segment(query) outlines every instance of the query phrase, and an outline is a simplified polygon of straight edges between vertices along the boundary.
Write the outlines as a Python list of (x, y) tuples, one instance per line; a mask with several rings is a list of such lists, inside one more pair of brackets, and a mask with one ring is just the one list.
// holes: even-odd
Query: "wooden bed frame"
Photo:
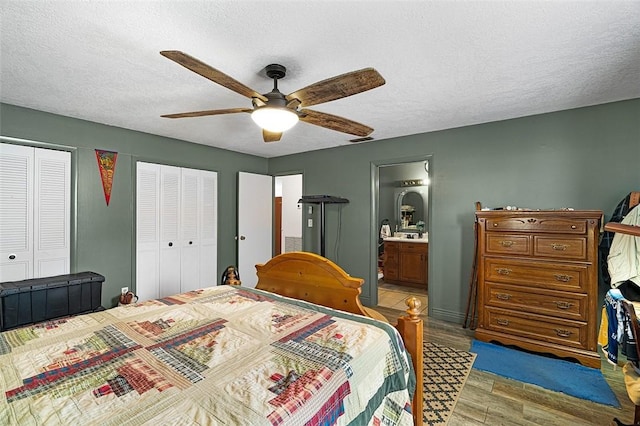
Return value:
[[(364, 279), (351, 277), (339, 266), (330, 260), (313, 253), (303, 252), (288, 252), (274, 257), (265, 264), (256, 265), (258, 280), (256, 288), (289, 297), (387, 322), (386, 318), (376, 311), (362, 305), (359, 298)], [(416, 389), (412, 405), (414, 425), (422, 425), (423, 399), (423, 383), (422, 379), (423, 363), (423, 321), (419, 317), (420, 300), (412, 297), (407, 300), (407, 315), (399, 317), (396, 327), (403, 339), (406, 349), (410, 353), (416, 375)]]

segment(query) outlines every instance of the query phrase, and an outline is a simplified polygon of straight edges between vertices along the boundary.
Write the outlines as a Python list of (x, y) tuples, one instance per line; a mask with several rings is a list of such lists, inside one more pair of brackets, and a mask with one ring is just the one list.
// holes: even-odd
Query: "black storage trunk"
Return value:
[(92, 271), (19, 281), (0, 283), (0, 331), (56, 318), (101, 310), (101, 290), (105, 277)]

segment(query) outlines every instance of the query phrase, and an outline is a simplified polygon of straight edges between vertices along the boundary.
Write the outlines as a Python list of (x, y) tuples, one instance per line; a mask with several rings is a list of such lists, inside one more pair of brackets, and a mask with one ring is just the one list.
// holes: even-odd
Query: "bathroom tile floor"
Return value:
[(417, 297), (421, 301), (420, 312), (426, 316), (428, 304), (427, 289), (405, 286), (401, 286), (393, 284), (385, 283), (383, 279), (378, 280), (378, 306), (399, 310), (403, 311), (407, 309), (405, 302), (406, 299), (411, 296)]

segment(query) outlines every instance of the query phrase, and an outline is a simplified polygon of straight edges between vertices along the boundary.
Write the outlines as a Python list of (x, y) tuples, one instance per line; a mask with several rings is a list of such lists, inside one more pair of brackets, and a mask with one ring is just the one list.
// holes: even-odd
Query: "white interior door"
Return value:
[(267, 262), (272, 257), (273, 249), (273, 180), (272, 176), (239, 172), (238, 189), (238, 269), (243, 286), (250, 287), (255, 287), (257, 280), (255, 265)]

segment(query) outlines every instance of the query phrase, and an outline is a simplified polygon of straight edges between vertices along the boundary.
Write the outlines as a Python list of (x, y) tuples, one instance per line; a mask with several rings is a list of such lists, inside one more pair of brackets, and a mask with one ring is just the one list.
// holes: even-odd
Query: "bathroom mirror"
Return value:
[(401, 188), (396, 195), (396, 221), (397, 229), (401, 232), (419, 232), (418, 225), (419, 222), (424, 222), (423, 233), (427, 228), (428, 218), (427, 216), (428, 212), (427, 203), (428, 198), (427, 194), (428, 186), (419, 186), (421, 187)]

